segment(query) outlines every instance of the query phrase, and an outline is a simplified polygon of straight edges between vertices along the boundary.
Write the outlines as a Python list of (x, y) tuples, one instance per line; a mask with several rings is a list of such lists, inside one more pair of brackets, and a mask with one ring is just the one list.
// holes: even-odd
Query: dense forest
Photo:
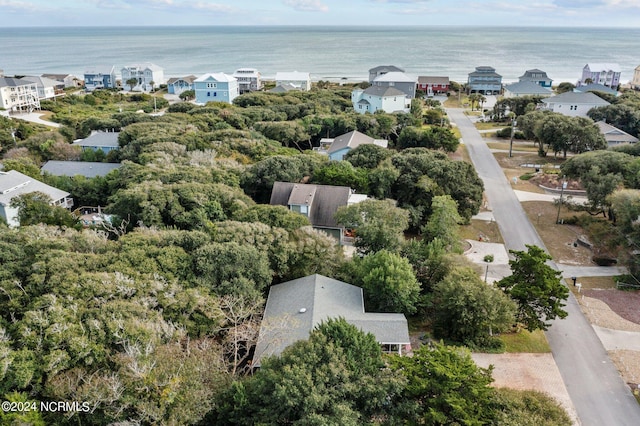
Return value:
[[(8, 401), (88, 401), (88, 411), (0, 413), (0, 421), (9, 424), (474, 424), (569, 424), (565, 413), (544, 394), (491, 389), (491, 371), (475, 367), (465, 347), (501, 351), (502, 343), (494, 334), (509, 330), (516, 322), (529, 329), (546, 328), (548, 319), (563, 315), (559, 279), (544, 269), (545, 255), (534, 247), (515, 253), (514, 267), (526, 262), (542, 269), (540, 288), (553, 288), (555, 304), (546, 307), (543, 318), (530, 316), (531, 295), (522, 293), (517, 277), (500, 283), (501, 292), (488, 287), (460, 254), (458, 228), (479, 211), (484, 186), (471, 165), (452, 155), (459, 145), (439, 106), (414, 100), (411, 113), (362, 115), (352, 112), (348, 89), (336, 88), (304, 92), (244, 94), (230, 104), (212, 103), (199, 107), (185, 101), (167, 106), (159, 96), (154, 103), (166, 113), (153, 115), (154, 99), (149, 95), (128, 95), (107, 91), (68, 96), (42, 104), (62, 126), (58, 131), (0, 117), (0, 141), (4, 170), (16, 170), (71, 193), (77, 206), (101, 206), (115, 218), (103, 226), (83, 228), (75, 216), (36, 193), (20, 197), (15, 203), (20, 209), (21, 228), (0, 227), (0, 393)], [(251, 374), (251, 349), (256, 340), (266, 296), (271, 285), (317, 273), (363, 287), (368, 311), (403, 313), (431, 326), (436, 340), (415, 350), (413, 357), (384, 356), (374, 338), (339, 319), (324, 322), (306, 341), (298, 342)], [(347, 257), (331, 237), (310, 227), (307, 217), (268, 203), (275, 181), (344, 185), (371, 198), (338, 211), (339, 223), (356, 229), (356, 256)], [(332, 161), (310, 149), (322, 138), (339, 136), (353, 129), (390, 142), (390, 150), (367, 144), (351, 151), (343, 161)], [(122, 162), (122, 166), (101, 178), (41, 176), (40, 164), (49, 159)], [(107, 155), (79, 151), (69, 143), (96, 130), (119, 131), (119, 149)]]

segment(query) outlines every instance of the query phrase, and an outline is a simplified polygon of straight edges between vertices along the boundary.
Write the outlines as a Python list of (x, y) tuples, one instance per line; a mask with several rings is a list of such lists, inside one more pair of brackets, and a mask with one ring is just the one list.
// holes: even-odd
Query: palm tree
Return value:
[(486, 97), (480, 94), (479, 96), (478, 94), (477, 102), (479, 102), (481, 111), (483, 109), (483, 105), (486, 100), (487, 100)]
[(133, 91), (133, 88), (137, 85), (138, 81), (138, 79), (134, 77), (126, 80), (126, 84), (129, 85), (130, 89), (130, 91)]
[(479, 97), (480, 95), (476, 93), (473, 93), (469, 95), (468, 98), (471, 104), (471, 110), (474, 111), (474, 107), (475, 103), (479, 100)]
[(155, 82), (153, 80), (148, 83), (151, 85), (151, 92), (155, 92), (154, 91)]

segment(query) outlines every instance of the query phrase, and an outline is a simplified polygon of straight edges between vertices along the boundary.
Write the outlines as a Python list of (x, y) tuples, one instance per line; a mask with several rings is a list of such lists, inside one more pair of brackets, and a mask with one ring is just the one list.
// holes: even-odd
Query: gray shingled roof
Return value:
[(91, 178), (98, 176), (104, 176), (113, 170), (114, 170), (122, 166), (118, 163), (89, 162), (75, 161), (62, 161), (50, 160), (45, 163), (40, 172), (45, 172), (57, 176), (72, 176), (79, 175)]
[(380, 344), (410, 344), (407, 322), (403, 314), (387, 313), (365, 313), (362, 288), (317, 274), (271, 286), (255, 352), (253, 365), (259, 367), (264, 357), (280, 354), (284, 349), (299, 340), (306, 340), (313, 329), (322, 322), (330, 318), (343, 318), (363, 331), (372, 333)]
[(283, 84), (280, 84), (270, 90), (269, 91), (269, 92), (276, 93), (285, 93), (289, 91), (300, 90), (299, 88), (291, 84), (287, 83)]
[(20, 195), (35, 192), (41, 192), (47, 195), (55, 202), (69, 196), (69, 193), (48, 185), (14, 170), (6, 172), (0, 172), (0, 205), (8, 206), (12, 199)]
[(170, 78), (167, 82), (167, 84), (172, 84), (178, 81), (182, 80), (187, 82), (188, 83), (193, 83), (197, 78), (197, 77), (193, 75), (188, 75), (190, 76), (180, 77), (176, 77)]
[(405, 96), (407, 95), (403, 92), (392, 87), (382, 86), (371, 86), (364, 90), (365, 94), (369, 95), (382, 97), (401, 96)]
[(404, 69), (398, 67), (393, 65), (380, 65), (382, 66), (377, 66), (369, 70), (369, 73), (378, 73), (382, 71), (383, 72), (404, 72)]
[(599, 106), (604, 106), (609, 105), (609, 103), (596, 95), (590, 92), (564, 92), (564, 93), (548, 98), (543, 102), (548, 103), (561, 103), (584, 104), (591, 104)]
[(275, 182), (273, 188), (270, 201), (270, 205), (279, 205), (288, 206), (290, 204), (290, 199), (294, 191), (300, 194), (310, 193), (315, 189), (313, 200), (309, 210), (309, 219), (313, 227), (337, 228), (338, 226), (334, 216), (339, 206), (347, 206), (351, 192), (351, 188), (340, 186), (320, 185), (316, 185), (282, 182)]
[(119, 148), (118, 140), (119, 132), (95, 132), (85, 139), (73, 142), (73, 145), (96, 147), (112, 147)]
[(337, 151), (348, 147), (355, 148), (360, 145), (365, 144), (373, 144), (375, 139), (355, 130), (336, 137), (328, 150), (330, 154)]
[(494, 68), (489, 66), (480, 66), (475, 68), (477, 69), (467, 75), (472, 76), (487, 76), (498, 77), (502, 77), (501, 75), (496, 73)]
[(575, 88), (576, 91), (581, 92), (601, 92), (614, 95), (616, 95), (619, 93), (617, 91), (609, 87), (605, 86), (601, 84), (589, 84), (587, 85), (579, 86)]
[(33, 82), (26, 80), (18, 78), (10, 77), (0, 77), (0, 87), (15, 87), (28, 85), (32, 85), (34, 83)]
[(637, 143), (639, 139), (603, 121), (599, 121), (594, 123), (599, 127), (600, 131), (604, 136), (608, 143)]
[(508, 91), (515, 94), (532, 95), (550, 95), (553, 93), (550, 89), (543, 87), (536, 83), (529, 81), (522, 81), (510, 84), (509, 84), (504, 87), (505, 91)]

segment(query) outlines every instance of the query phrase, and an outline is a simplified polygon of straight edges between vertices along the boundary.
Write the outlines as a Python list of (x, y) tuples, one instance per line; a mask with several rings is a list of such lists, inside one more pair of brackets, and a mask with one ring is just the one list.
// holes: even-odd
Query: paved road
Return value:
[[(575, 299), (571, 293), (565, 309), (569, 314), (566, 319), (554, 321), (552, 326), (546, 334), (552, 349), (553, 355), (579, 417), (581, 424), (598, 426), (607, 425), (625, 426), (640, 425), (640, 407), (609, 358), (597, 335), (582, 313)], [(477, 130), (461, 109), (448, 109), (448, 113), (450, 118), (459, 128), (472, 161), (484, 183), (487, 198), (508, 249), (525, 250), (525, 244), (532, 244), (545, 248), (544, 244), (527, 217), (503, 172)]]

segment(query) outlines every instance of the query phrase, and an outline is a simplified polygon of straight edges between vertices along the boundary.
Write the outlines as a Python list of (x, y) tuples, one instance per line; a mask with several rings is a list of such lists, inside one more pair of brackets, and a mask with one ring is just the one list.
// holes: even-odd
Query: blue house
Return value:
[(184, 77), (170, 78), (167, 83), (167, 89), (169, 94), (179, 95), (183, 92), (189, 90), (194, 90), (194, 82), (197, 77), (193, 75), (191, 75)]
[(115, 66), (97, 66), (99, 67), (88, 68), (84, 73), (84, 80), (85, 90), (90, 92), (97, 89), (112, 88), (116, 88), (116, 79)]
[(322, 139), (320, 147), (313, 149), (319, 153), (324, 154), (329, 156), (330, 160), (337, 161), (343, 160), (344, 157), (347, 153), (361, 145), (372, 144), (385, 148), (388, 146), (388, 140), (375, 139), (355, 130), (339, 136), (334, 139)]
[(469, 93), (479, 93), (489, 95), (500, 94), (502, 89), (502, 76), (496, 73), (495, 69), (489, 66), (481, 66), (476, 68), (474, 72), (468, 74), (468, 89)]
[(197, 104), (205, 104), (212, 101), (224, 102), (231, 103), (239, 94), (239, 87), (237, 79), (224, 73), (209, 73), (197, 78), (194, 82), (194, 87)]
[(119, 138), (119, 132), (114, 132), (94, 131), (89, 137), (81, 140), (74, 141), (72, 145), (81, 147), (82, 151), (89, 150), (96, 151), (100, 150), (107, 154), (114, 150), (119, 149), (118, 136)]

